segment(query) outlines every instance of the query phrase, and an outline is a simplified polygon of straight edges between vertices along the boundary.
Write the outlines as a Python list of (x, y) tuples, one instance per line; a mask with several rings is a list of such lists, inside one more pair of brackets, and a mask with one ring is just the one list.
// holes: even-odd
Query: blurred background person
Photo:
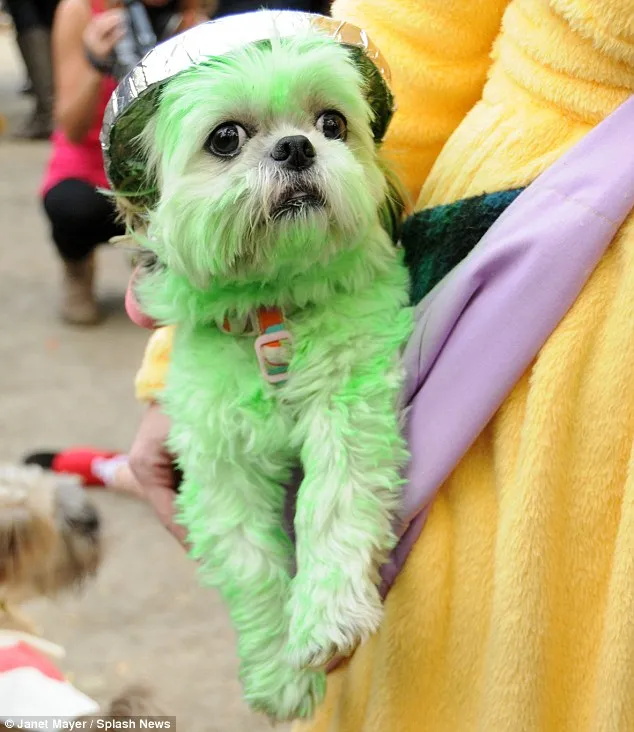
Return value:
[[(95, 248), (123, 232), (121, 224), (117, 222), (112, 204), (99, 190), (108, 186), (103, 164), (99, 138), (103, 115), (110, 96), (117, 85), (112, 73), (113, 50), (125, 33), (125, 11), (117, 4), (96, 0), (61, 0), (53, 23), (52, 48), (55, 88), (55, 129), (52, 136), (52, 151), (41, 188), (44, 209), (50, 223), (52, 237), (63, 263), (63, 285), (60, 311), (63, 319), (71, 324), (90, 325), (100, 321), (100, 313), (94, 294)], [(204, 19), (201, 0), (146, 0), (145, 5), (159, 37), (184, 29)]]
[(215, 0), (210, 12), (211, 17), (217, 18), (228, 15), (254, 11), (265, 8), (268, 9), (284, 9), (325, 14), (329, 14), (331, 4), (330, 0), (272, 0), (269, 2), (262, 0)]
[(35, 105), (31, 116), (22, 128), (16, 131), (16, 136), (26, 139), (48, 139), (51, 134), (53, 125), (53, 77), (51, 55), (51, 30), (56, 9), (59, 0), (4, 0), (4, 5), (12, 19), (15, 28), (17, 44), (24, 62), (28, 79), (28, 85), (34, 97)]

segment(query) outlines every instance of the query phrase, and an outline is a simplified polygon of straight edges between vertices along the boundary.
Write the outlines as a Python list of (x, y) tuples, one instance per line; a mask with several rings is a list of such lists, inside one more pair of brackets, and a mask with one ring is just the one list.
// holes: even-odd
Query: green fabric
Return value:
[(417, 212), (406, 220), (403, 227), (402, 238), (406, 263), (410, 272), (412, 304), (416, 304), (442, 279), (466, 257), (500, 216), (524, 189), (517, 189), (485, 194)]

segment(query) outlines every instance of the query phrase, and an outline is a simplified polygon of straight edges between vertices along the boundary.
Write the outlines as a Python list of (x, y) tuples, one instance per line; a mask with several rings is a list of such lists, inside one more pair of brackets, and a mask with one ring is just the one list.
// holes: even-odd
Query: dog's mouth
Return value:
[(307, 212), (312, 209), (319, 209), (325, 207), (325, 202), (324, 197), (315, 189), (311, 188), (300, 190), (290, 191), (284, 194), (272, 209), (271, 213), (272, 219), (278, 219), (296, 216)]

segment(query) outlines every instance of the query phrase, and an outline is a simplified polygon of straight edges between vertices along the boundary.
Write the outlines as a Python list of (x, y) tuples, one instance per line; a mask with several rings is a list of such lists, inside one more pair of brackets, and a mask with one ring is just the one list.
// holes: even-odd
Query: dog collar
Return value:
[(254, 347), (261, 373), (266, 381), (277, 386), (288, 379), (288, 370), (293, 339), (285, 324), (284, 311), (278, 307), (260, 307), (241, 317), (228, 315), (217, 323), (220, 330), (228, 334), (236, 336), (256, 336)]

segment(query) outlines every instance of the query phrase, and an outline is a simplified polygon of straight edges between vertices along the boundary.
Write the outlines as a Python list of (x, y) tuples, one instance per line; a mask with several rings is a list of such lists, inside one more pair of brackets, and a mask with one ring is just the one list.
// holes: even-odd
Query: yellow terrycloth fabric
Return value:
[[(422, 534), (386, 602), (386, 616), (380, 632), (356, 652), (348, 664), (330, 675), (327, 700), (312, 722), (296, 725), (295, 732), (626, 732), (634, 729), (634, 214), (619, 233), (576, 302), (497, 414), (440, 491)], [(525, 185), (634, 92), (634, 1), (622, 0), (513, 0), (506, 10), (495, 45), (494, 60), (482, 98), (450, 138), (422, 189), (418, 207), (447, 203), (466, 196)], [(382, 50), (389, 60), (398, 55), (394, 8), (406, 5), (385, 0), (339, 0), (335, 12), (363, 24), (371, 36), (384, 39)], [(451, 13), (471, 4), (423, 0), (408, 4), (414, 28), (427, 11)], [(427, 57), (422, 43), (417, 52), (399, 58), (413, 69)], [(406, 79), (407, 70), (394, 69)]]
[(449, 137), (480, 97), (490, 63), (490, 50), (499, 28), (502, 15), (509, 0), (446, 0), (432, 2), (417, 0), (346, 0), (334, 3), (332, 14), (367, 30), (372, 40), (385, 56), (392, 72), (392, 86), (397, 104), (397, 111), (389, 128), (382, 150), (405, 186), (412, 202), (416, 201), (422, 185), (440, 151)]
[(135, 383), (135, 391), (137, 400), (144, 402), (153, 402), (164, 387), (171, 351), (174, 332), (174, 327), (164, 327), (156, 330), (151, 335), (146, 348), (141, 366), (137, 373)]

